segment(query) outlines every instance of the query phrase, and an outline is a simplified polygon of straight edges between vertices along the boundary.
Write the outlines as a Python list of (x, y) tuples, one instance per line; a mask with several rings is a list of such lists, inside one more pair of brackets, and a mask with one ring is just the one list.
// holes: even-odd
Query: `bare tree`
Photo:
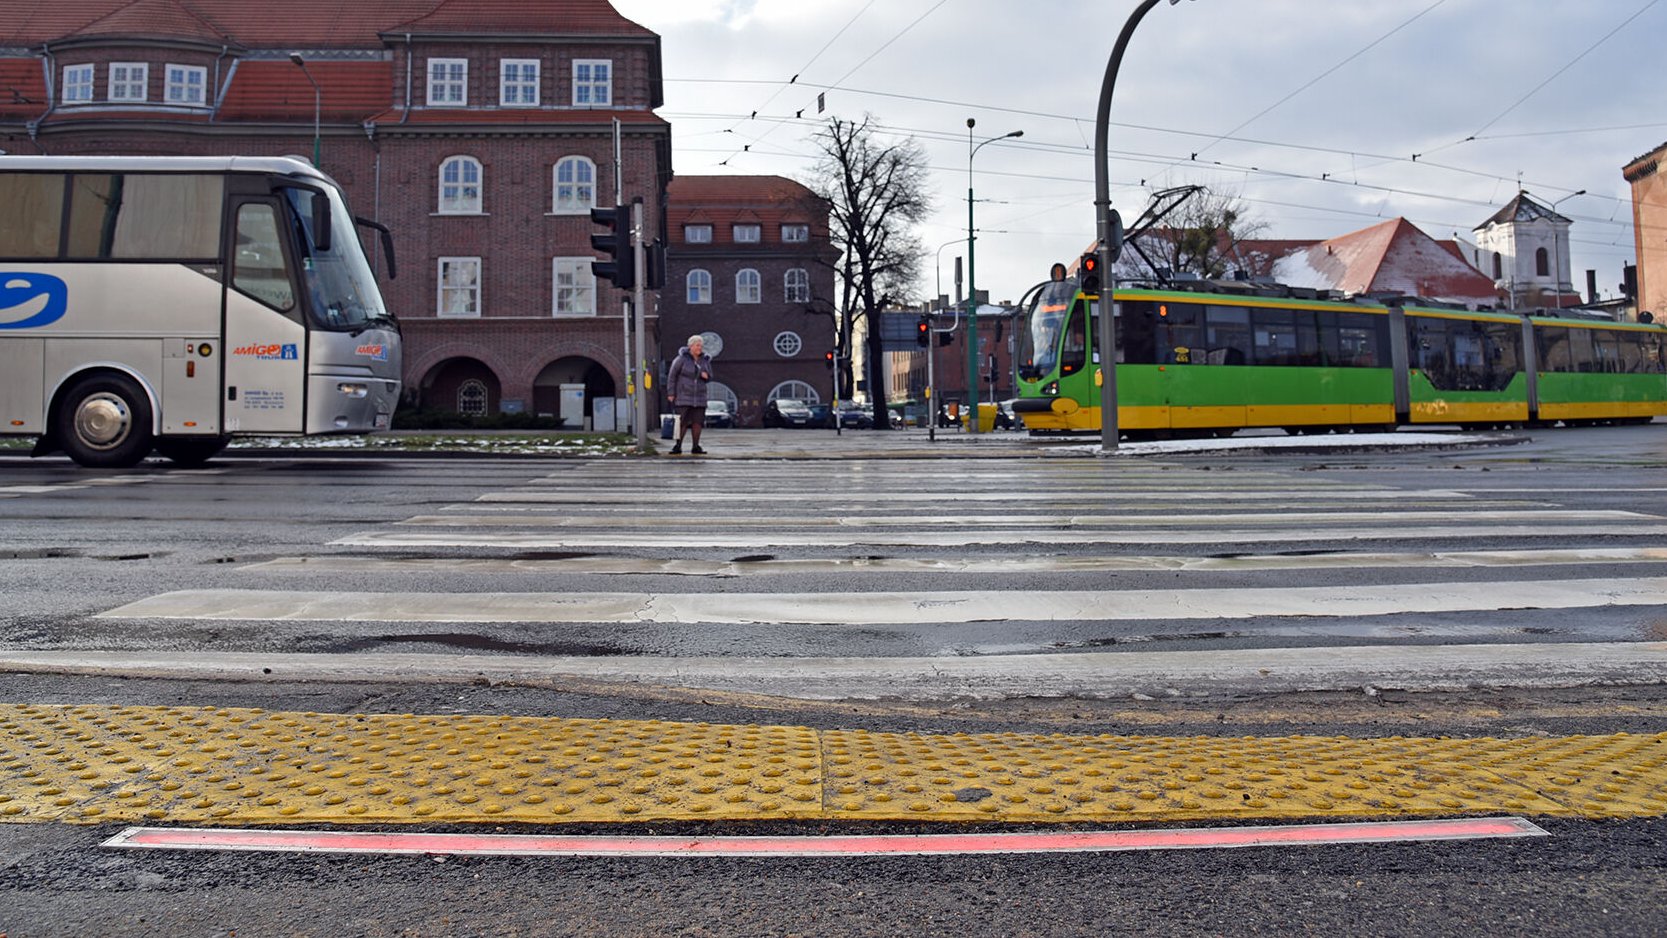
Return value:
[(841, 294), (838, 336), (848, 357), (853, 323), (860, 320), (867, 323), (867, 383), (873, 403), (875, 428), (884, 430), (890, 426), (882, 377), (881, 309), (909, 301), (924, 251), (912, 229), (928, 213), (926, 154), (913, 139), (881, 140), (874, 129), (872, 116), (867, 115), (859, 122), (834, 118), (811, 138), (820, 153), (809, 187), (829, 205), (830, 237), (842, 254), (835, 266)]
[(1206, 279), (1223, 279), (1233, 270), (1244, 270), (1255, 276), (1266, 275), (1268, 259), (1243, 250), (1240, 243), (1255, 238), (1268, 228), (1267, 223), (1254, 218), (1237, 194), (1213, 192), (1207, 189), (1197, 191), (1170, 212), (1161, 227), (1152, 227), (1130, 242), (1140, 250), (1126, 250), (1117, 264), (1117, 279), (1151, 279), (1158, 275), (1156, 268), (1195, 274)]

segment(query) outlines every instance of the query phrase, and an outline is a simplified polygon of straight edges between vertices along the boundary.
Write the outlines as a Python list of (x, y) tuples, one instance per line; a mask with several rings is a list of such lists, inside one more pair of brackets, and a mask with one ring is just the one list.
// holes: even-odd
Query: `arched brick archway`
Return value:
[(495, 372), (488, 366), (476, 358), (460, 356), (443, 360), (429, 368), (422, 376), (418, 389), (417, 403), (419, 408), (483, 416), (498, 413), (502, 398), (502, 384)]

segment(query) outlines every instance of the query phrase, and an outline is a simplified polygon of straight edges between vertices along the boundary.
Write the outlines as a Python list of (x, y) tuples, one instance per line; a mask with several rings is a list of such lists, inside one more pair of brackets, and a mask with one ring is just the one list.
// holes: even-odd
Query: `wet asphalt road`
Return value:
[[(8, 936), (156, 933), (203, 935), (875, 934), (1465, 934), (1646, 935), (1667, 932), (1667, 826), (1660, 818), (1603, 823), (1536, 818), (1552, 837), (1521, 841), (943, 859), (568, 860), (344, 857), (115, 852), (97, 847), (110, 828), (0, 824), (0, 933)], [(0, 459), (0, 485), (47, 488), (0, 502), (0, 642), (9, 648), (150, 648), (276, 651), (435, 650), (609, 654), (759, 654), (879, 655), (1069, 646), (1190, 648), (1399, 642), (1652, 640), (1667, 617), (1660, 608), (1435, 617), (1415, 631), (1389, 616), (1300, 629), (1301, 623), (1023, 623), (946, 633), (929, 625), (855, 630), (795, 629), (771, 636), (740, 626), (656, 629), (415, 626), (411, 624), (96, 620), (95, 613), (172, 589), (296, 589), (296, 574), (244, 570), (253, 563), (297, 555), (326, 561), (304, 575), (305, 589), (491, 592), (507, 589), (720, 592), (754, 588), (730, 580), (656, 576), (559, 575), (529, 587), (524, 576), (463, 570), (398, 575), (329, 571), (329, 557), (362, 553), (329, 543), (578, 468), (549, 460), (459, 460), (236, 458), (196, 475), (148, 464), (117, 483), (61, 463)], [(1667, 727), (1667, 694), (1653, 687), (1369, 696), (1354, 689), (1269, 699), (1246, 694), (1182, 700), (1025, 700), (803, 705), (673, 690), (598, 695), (579, 688), (257, 684), (0, 674), (0, 701), (245, 706), (330, 712), (464, 712), (872, 727), (885, 730), (1193, 734), (1522, 735), (1661, 731)], [(1558, 431), (1521, 446), (1452, 452), (1205, 456), (1162, 460), (1184, 473), (1218, 473), (1225, 493), (1251, 474), (1416, 492), (1465, 486), (1532, 490), (1534, 499), (1564, 510), (1657, 512), (1667, 503), (1667, 424), (1643, 428)], [(1211, 587), (1360, 582), (1358, 573), (1238, 573), (1210, 578)], [(378, 556), (555, 559), (571, 551), (466, 546), (386, 552)], [(775, 462), (739, 463), (709, 491), (768, 489)], [(1025, 573), (980, 586), (1008, 592), (1081, 585), (1066, 573)], [(864, 589), (925, 590), (942, 584), (928, 573), (867, 576)], [(777, 584), (804, 593), (850, 588), (850, 574), (808, 573)], [(1152, 588), (1174, 582), (1171, 571), (1118, 574), (1114, 588)], [(696, 498), (667, 525), (699, 529), (714, 513)], [(1664, 545), (1663, 537), (1581, 536), (1581, 546)], [(1506, 550), (1531, 543), (1482, 531), (1465, 547)], [(653, 825), (652, 833), (749, 833), (770, 830)], [(1424, 575), (1373, 567), (1371, 582), (1416, 584)], [(774, 553), (815, 558), (853, 552), (833, 546)], [(1264, 544), (1216, 544), (1200, 550), (1222, 554), (1264, 550)], [(687, 556), (648, 540), (630, 556)], [(1496, 577), (1498, 572), (1459, 570), (1443, 582)], [(618, 489), (630, 492), (635, 463), (623, 462)], [(1432, 546), (1409, 541), (1371, 547), (1415, 551)], [(1622, 575), (1662, 575), (1664, 565), (1643, 565)], [(707, 551), (698, 556), (733, 561), (738, 551)], [(1022, 479), (1034, 461), (1000, 468)], [(1322, 540), (1302, 549), (1357, 549)], [(934, 484), (954, 484), (955, 461)]]

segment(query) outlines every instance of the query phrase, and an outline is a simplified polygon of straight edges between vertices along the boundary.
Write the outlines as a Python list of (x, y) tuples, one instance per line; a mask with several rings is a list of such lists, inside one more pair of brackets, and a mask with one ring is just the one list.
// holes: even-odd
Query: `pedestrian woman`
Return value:
[(692, 454), (700, 455), (705, 453), (700, 444), (708, 395), (708, 386), (712, 376), (711, 358), (703, 353), (703, 337), (697, 334), (689, 337), (668, 371), (666, 382), (668, 401), (675, 409), (679, 419), (678, 438), (669, 452), (676, 455), (682, 452), (683, 433), (692, 433)]

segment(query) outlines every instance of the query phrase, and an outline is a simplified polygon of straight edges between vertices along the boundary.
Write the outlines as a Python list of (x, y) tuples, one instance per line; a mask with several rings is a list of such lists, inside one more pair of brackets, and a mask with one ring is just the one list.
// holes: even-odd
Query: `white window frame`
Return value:
[(774, 350), (777, 355), (784, 358), (794, 358), (803, 350), (804, 344), (801, 336), (795, 332), (789, 330), (778, 333), (775, 337), (772, 344)]
[[(484, 169), (479, 160), (468, 155), (455, 155), (442, 160), (440, 165), (437, 195), (436, 213), (444, 215), (483, 215)], [(458, 177), (456, 181), (447, 181), (447, 169), (454, 164), (458, 165)], [(472, 183), (467, 180), (467, 170), (472, 165), (476, 177)], [(457, 194), (448, 201), (447, 188), (458, 190)], [(471, 187), (475, 191), (471, 200), (466, 193)]]
[(200, 66), (192, 66), (174, 63), (166, 63), (164, 67), (165, 82), (164, 103), (168, 104), (195, 107), (205, 107), (207, 103), (207, 68)]
[[(112, 102), (129, 103), (146, 101), (148, 97), (148, 63), (124, 62), (112, 62), (108, 65), (107, 99)], [(118, 69), (123, 73), (118, 79)]]
[[(598, 259), (593, 256), (576, 257), (555, 257), (552, 262), (552, 316), (559, 318), (572, 318), (593, 317), (597, 316), (597, 280), (591, 266)], [(563, 309), (564, 290), (568, 291), (569, 301)]]
[(810, 226), (806, 224), (782, 224), (781, 229), (781, 239), (783, 243), (808, 243)]
[[(597, 205), (596, 164), (586, 156), (568, 155), (558, 159), (552, 169), (553, 196), (552, 213), (560, 215), (575, 214), (586, 214)], [(561, 178), (562, 168), (567, 165), (575, 166), (574, 179), (564, 183)], [(577, 179), (581, 168), (589, 173), (588, 183)]]
[[(428, 58), (426, 64), (425, 73), (427, 77), (427, 105), (431, 107), (466, 107), (468, 100), (468, 60), (460, 58)], [(436, 76), (436, 67), (445, 69), (444, 75)], [(454, 74), (456, 68), (461, 68), (461, 76)]]
[(746, 244), (762, 243), (762, 225), (757, 223), (737, 223), (732, 226), (732, 239), (735, 243)]
[(735, 280), (736, 294), (736, 303), (747, 305), (758, 304), (762, 302), (762, 281), (759, 272), (752, 268), (743, 268), (737, 272)]
[[(478, 256), (442, 256), (437, 259), (437, 279), (436, 312), (440, 318), (480, 318), (482, 314), (482, 258)], [(466, 267), (472, 265), (474, 269), (474, 282), (472, 286), (448, 287), (446, 275), (448, 267), (453, 265)], [(461, 311), (449, 311), (445, 302), (448, 289), (455, 290), (462, 290), (472, 293), (472, 309)]]
[(783, 283), (783, 292), (784, 302), (791, 303), (808, 303), (810, 299), (810, 281), (808, 269), (802, 268), (792, 268), (785, 271)]
[[(612, 82), (613, 72), (611, 59), (575, 59), (572, 63), (572, 106), (577, 107), (613, 107)], [(599, 79), (595, 77), (598, 67), (605, 71), (606, 78)]]
[[(541, 102), (540, 84), (542, 72), (540, 59), (500, 59), (500, 98), (499, 103), (501, 107), (538, 107)], [(531, 69), (531, 78), (526, 77), (523, 71), (521, 77), (512, 80), (509, 76), (509, 72), (512, 67), (518, 70)], [(512, 90), (519, 92), (531, 90), (531, 100), (520, 100), (523, 96), (519, 93), (511, 95)]]
[(63, 69), (63, 84), (60, 100), (65, 105), (92, 103), (94, 99), (96, 76), (96, 65), (89, 63), (74, 65), (66, 65)]
[(685, 243), (692, 244), (711, 244), (713, 239), (713, 226), (709, 224), (686, 224), (683, 229)]
[(782, 398), (801, 400), (808, 404), (819, 404), (821, 400), (819, 393), (812, 385), (800, 380), (786, 380), (775, 386), (767, 395), (766, 402), (774, 401)]
[(690, 305), (708, 305), (712, 303), (712, 290), (713, 280), (709, 271), (699, 268), (690, 270), (686, 278), (686, 302)]

